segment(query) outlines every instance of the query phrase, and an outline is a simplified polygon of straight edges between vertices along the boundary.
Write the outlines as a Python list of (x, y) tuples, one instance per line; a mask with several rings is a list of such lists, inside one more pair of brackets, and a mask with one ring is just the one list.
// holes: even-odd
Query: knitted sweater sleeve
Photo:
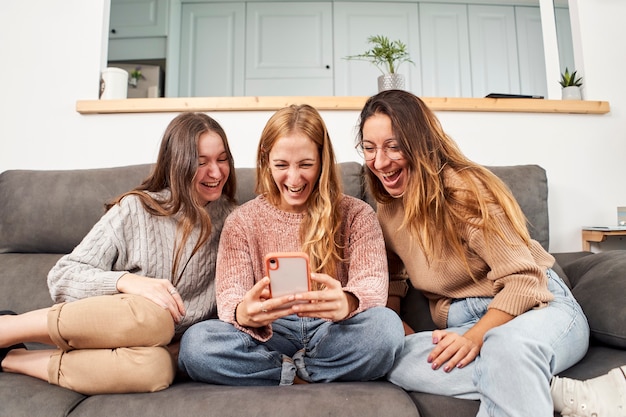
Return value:
[(344, 244), (345, 250), (344, 256), (349, 264), (347, 282), (344, 286), (344, 291), (352, 293), (359, 301), (359, 307), (349, 317), (372, 307), (386, 305), (389, 285), (388, 268), (384, 239), (381, 228), (375, 213), (371, 207), (362, 201), (347, 197), (343, 200), (350, 202), (350, 208), (346, 210), (345, 240)]
[(240, 210), (235, 210), (227, 219), (223, 227), (216, 263), (216, 279), (215, 283), (218, 314), (219, 319), (233, 325), (238, 329), (263, 342), (268, 340), (272, 334), (271, 326), (266, 326), (259, 328), (242, 327), (237, 321), (235, 315), (237, 306), (243, 299), (247, 291), (253, 287), (256, 281), (255, 276), (262, 278), (263, 272), (258, 269), (258, 263), (254, 260), (259, 258), (259, 250), (258, 245), (254, 238), (254, 231), (246, 229), (246, 214), (242, 214)]
[(514, 230), (510, 222), (503, 213), (492, 213), (501, 226), (500, 229), (504, 236), (493, 236), (488, 243), (483, 232), (475, 229), (468, 233), (469, 239), (469, 247), (490, 267), (486, 277), (493, 282), (495, 295), (489, 307), (504, 311), (513, 316), (517, 316), (533, 308), (544, 306), (554, 298), (547, 288), (546, 269), (552, 266), (554, 258), (549, 254), (535, 241), (531, 241), (531, 245), (526, 245)]
[(118, 279), (128, 271), (119, 270), (115, 272), (113, 265), (126, 255), (124, 239), (125, 218), (132, 216), (145, 216), (145, 211), (140, 207), (140, 203), (134, 197), (128, 197), (122, 200), (122, 205), (115, 205), (99, 220), (81, 242), (71, 253), (63, 256), (49, 272), (47, 280), (50, 293), (54, 302), (61, 302), (72, 301), (98, 295), (108, 295), (118, 293), (116, 286)]

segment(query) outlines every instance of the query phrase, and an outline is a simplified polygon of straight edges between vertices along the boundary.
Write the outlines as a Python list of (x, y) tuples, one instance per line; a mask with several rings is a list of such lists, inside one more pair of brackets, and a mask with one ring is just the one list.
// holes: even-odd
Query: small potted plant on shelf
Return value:
[(129, 81), (129, 85), (134, 88), (137, 88), (139, 80), (141, 79), (145, 80), (145, 76), (142, 74), (141, 70), (141, 66), (137, 66), (134, 70), (130, 72)]
[(384, 74), (377, 78), (379, 91), (390, 89), (404, 89), (404, 75), (396, 73), (399, 65), (405, 62), (413, 63), (407, 50), (407, 45), (400, 40), (390, 41), (388, 37), (380, 35), (371, 36), (367, 39), (368, 43), (372, 45), (372, 48), (361, 54), (348, 56), (344, 59), (353, 60), (365, 60), (371, 62)]
[(571, 74), (566, 66), (565, 72), (561, 74), (561, 79), (559, 82), (562, 87), (562, 99), (567, 100), (581, 100), (582, 97), (580, 89), (582, 85), (582, 77), (576, 77), (577, 71), (575, 70)]

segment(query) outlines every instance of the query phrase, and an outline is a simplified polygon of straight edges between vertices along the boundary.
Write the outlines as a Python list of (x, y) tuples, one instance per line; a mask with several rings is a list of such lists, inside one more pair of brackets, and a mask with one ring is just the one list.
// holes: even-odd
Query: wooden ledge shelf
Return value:
[[(199, 97), (177, 98), (138, 98), (119, 100), (78, 100), (75, 109), (81, 114), (105, 114), (173, 112), (194, 111), (201, 112), (224, 111), (273, 111), (292, 104), (308, 104), (320, 110), (361, 110), (368, 97), (354, 96), (346, 97), (332, 96), (328, 97), (314, 96), (268, 96), (264, 97)], [(540, 113), (606, 114), (610, 112), (609, 102), (605, 101), (528, 99), (492, 98), (431, 98), (423, 97), (424, 102), (434, 111), (489, 112)]]

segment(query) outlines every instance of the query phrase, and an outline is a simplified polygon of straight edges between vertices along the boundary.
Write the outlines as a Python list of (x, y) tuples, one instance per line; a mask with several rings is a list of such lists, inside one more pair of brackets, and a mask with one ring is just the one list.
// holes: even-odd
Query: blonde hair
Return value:
[[(390, 118), (394, 135), (408, 165), (407, 185), (403, 197), (405, 212), (402, 225), (417, 241), (430, 262), (441, 260), (441, 253), (446, 249), (452, 249), (464, 262), (468, 271), (473, 278), (464, 245), (458, 230), (467, 225), (481, 229), (488, 244), (496, 235), (507, 241), (501, 229), (491, 216), (488, 206), (498, 205), (510, 221), (515, 231), (528, 246), (530, 241), (526, 218), (509, 189), (497, 176), (484, 167), (468, 159), (461, 151), (456, 143), (444, 132), (438, 119), (422, 100), (410, 93), (398, 90), (389, 90), (378, 94), (368, 99), (360, 115), (358, 141), (363, 141), (363, 127), (368, 118), (377, 114), (384, 114)], [(374, 197), (379, 203), (387, 203), (394, 199), (384, 188), (373, 172), (368, 169), (366, 175)], [(453, 184), (464, 184), (460, 187), (445, 183), (445, 173), (452, 169), (459, 180)]]
[[(175, 247), (175, 254), (170, 279), (175, 286), (179, 278), (184, 248), (195, 227), (200, 227), (200, 235), (190, 256), (194, 255), (209, 239), (212, 227), (210, 216), (202, 205), (198, 202), (196, 186), (194, 180), (197, 173), (199, 161), (198, 142), (201, 135), (207, 132), (214, 132), (221, 138), (226, 151), (230, 172), (222, 193), (227, 200), (235, 205), (236, 183), (234, 161), (225, 132), (218, 122), (205, 114), (185, 112), (174, 118), (167, 127), (162, 139), (157, 160), (149, 177), (138, 187), (118, 197), (112, 202), (106, 205), (107, 210), (127, 195), (136, 195), (147, 212), (155, 216), (172, 216), (180, 213), (177, 233), (178, 237)], [(157, 200), (145, 192), (158, 192), (168, 188), (170, 195), (166, 201)]]
[(281, 199), (281, 194), (272, 176), (269, 160), (269, 154), (277, 140), (291, 134), (298, 133), (305, 136), (316, 144), (320, 161), (320, 175), (307, 202), (307, 208), (304, 219), (300, 227), (300, 237), (303, 251), (310, 257), (312, 271), (336, 276), (337, 264), (343, 260), (343, 249), (340, 245), (342, 214), (337, 208), (342, 196), (342, 185), (337, 170), (335, 157), (326, 125), (317, 110), (308, 105), (292, 105), (277, 111), (270, 119), (262, 132), (257, 152), (256, 185), (256, 193), (265, 195), (271, 204), (278, 206)]

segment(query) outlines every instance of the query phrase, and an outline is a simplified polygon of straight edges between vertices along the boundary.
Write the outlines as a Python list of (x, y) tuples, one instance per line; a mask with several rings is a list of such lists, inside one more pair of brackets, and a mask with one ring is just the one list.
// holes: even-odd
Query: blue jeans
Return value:
[[(547, 307), (531, 310), (498, 327), (493, 328), (486, 333), (480, 355), (472, 362), (463, 368), (456, 368), (447, 374), (442, 368), (435, 371), (426, 360), (433, 347), (431, 332), (420, 332), (406, 337), (404, 350), (388, 376), (389, 380), (407, 390), (423, 392), (482, 401), (477, 416), (553, 416), (553, 405), (549, 389), (551, 377), (578, 362), (586, 353), (589, 340), (589, 327), (582, 310), (567, 287), (554, 271), (548, 270), (548, 287), (555, 297)], [(454, 301), (450, 308), (448, 319), (448, 331), (463, 334), (485, 314), (492, 298), (468, 298)]]
[(393, 365), (395, 359), (401, 351), (404, 343), (404, 333), (402, 324), (395, 312), (384, 307), (374, 307), (341, 322), (331, 322), (323, 319), (303, 318), (291, 315), (272, 322), (273, 336), (266, 342), (260, 342), (228, 323), (218, 320), (209, 320), (195, 324), (185, 332), (181, 341), (178, 366), (196, 381), (228, 385), (291, 385), (296, 375), (309, 382), (352, 381), (366, 381), (384, 377)]

